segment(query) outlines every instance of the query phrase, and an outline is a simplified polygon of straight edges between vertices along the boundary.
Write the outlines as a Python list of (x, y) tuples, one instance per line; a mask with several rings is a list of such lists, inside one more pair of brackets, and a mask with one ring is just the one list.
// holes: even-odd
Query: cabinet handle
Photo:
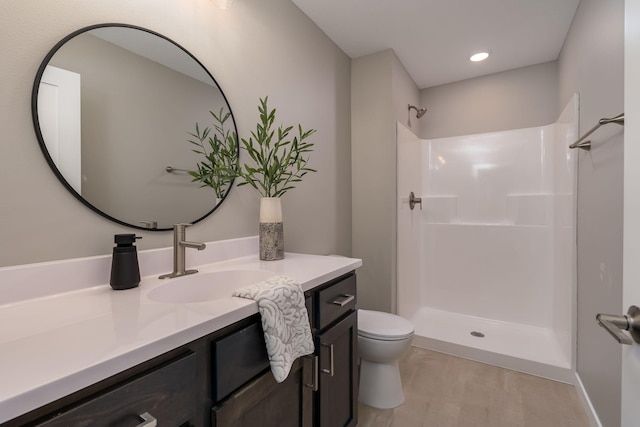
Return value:
[(137, 427), (156, 427), (157, 425), (157, 419), (155, 418), (147, 412), (144, 413), (138, 416), (142, 421), (141, 423), (136, 426)]
[(330, 369), (322, 369), (322, 372), (328, 374), (333, 377), (334, 375), (334, 348), (333, 344), (326, 344), (322, 343), (321, 345), (324, 347), (328, 347), (330, 352), (330, 362), (329, 360)]
[(318, 379), (319, 374), (318, 369), (318, 357), (315, 355), (307, 355), (306, 357), (312, 360), (312, 382), (305, 385), (313, 390), (314, 392), (318, 390)]
[(343, 294), (338, 298), (333, 301), (332, 300), (332, 304), (342, 307), (353, 301), (355, 299), (355, 295), (345, 294)]

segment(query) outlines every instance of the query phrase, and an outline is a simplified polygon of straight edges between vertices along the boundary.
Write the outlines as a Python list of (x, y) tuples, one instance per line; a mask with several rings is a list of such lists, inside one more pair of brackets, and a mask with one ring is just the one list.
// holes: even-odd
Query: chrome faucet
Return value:
[(186, 270), (185, 267), (185, 248), (193, 248), (199, 250), (204, 250), (206, 246), (204, 243), (185, 241), (186, 227), (187, 227), (193, 224), (180, 223), (182, 224), (174, 224), (173, 229), (174, 232), (173, 237), (173, 272), (159, 276), (160, 279), (171, 278), (197, 273), (199, 271), (194, 269)]

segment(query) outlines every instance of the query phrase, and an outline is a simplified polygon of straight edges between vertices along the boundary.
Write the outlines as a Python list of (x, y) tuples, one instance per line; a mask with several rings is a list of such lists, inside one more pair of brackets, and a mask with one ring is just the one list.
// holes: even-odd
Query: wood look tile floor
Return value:
[(569, 385), (464, 359), (412, 346), (399, 362), (405, 395), (405, 403), (398, 408), (383, 410), (359, 404), (359, 427), (588, 427), (590, 424), (574, 387)]

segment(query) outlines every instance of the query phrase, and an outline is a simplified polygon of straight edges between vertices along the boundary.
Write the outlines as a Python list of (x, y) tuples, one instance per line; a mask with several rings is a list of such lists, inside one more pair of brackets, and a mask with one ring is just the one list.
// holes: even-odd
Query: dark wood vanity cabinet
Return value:
[(314, 427), (349, 427), (357, 425), (358, 368), (357, 337), (356, 286), (356, 276), (352, 273), (330, 282), (314, 290), (314, 304), (315, 320), (312, 316), (315, 342), (315, 354), (318, 358), (318, 383), (314, 398)]
[[(214, 343), (214, 368), (213, 395), (221, 399), (212, 409), (212, 427), (312, 427), (348, 427), (357, 425), (357, 316), (355, 311), (356, 297), (356, 274), (350, 273), (322, 285), (306, 294), (306, 303), (315, 344), (315, 354), (297, 359), (288, 378), (281, 384), (276, 383), (270, 371), (260, 324), (250, 325)], [(250, 376), (262, 370), (261, 374), (249, 381)], [(230, 389), (235, 390), (227, 397)]]
[(255, 315), (173, 350), (0, 425), (0, 427), (30, 426), (45, 427), (70, 426), (127, 426), (156, 425), (165, 427), (241, 427), (245, 426), (276, 427), (332, 427), (353, 426), (357, 425), (357, 347), (356, 282), (355, 273), (350, 273), (315, 288), (305, 294), (315, 346), (315, 354), (297, 359), (287, 379), (278, 384), (271, 373), (259, 315)]

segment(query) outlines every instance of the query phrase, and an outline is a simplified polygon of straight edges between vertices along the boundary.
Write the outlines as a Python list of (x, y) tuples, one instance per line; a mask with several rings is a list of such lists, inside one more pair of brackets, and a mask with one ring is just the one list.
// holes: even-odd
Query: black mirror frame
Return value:
[[(149, 228), (131, 224), (116, 218), (99, 209), (84, 198), (73, 188), (61, 173), (48, 151), (42, 133), (38, 117), (38, 98), (40, 83), (44, 72), (50, 60), (61, 47), (70, 40), (78, 35), (95, 29), (109, 27), (120, 27), (143, 31), (163, 39), (167, 41), (180, 49), (195, 61), (206, 73), (216, 85), (229, 109), (235, 134), (238, 135), (236, 122), (228, 100), (218, 83), (205, 66), (193, 55), (186, 49), (171, 39), (154, 31), (134, 25), (118, 23), (104, 23), (84, 27), (69, 34), (61, 40), (48, 52), (37, 71), (32, 91), (31, 106), (33, 125), (40, 148), (51, 169), (58, 179), (71, 194), (83, 204), (96, 213), (118, 224), (136, 229), (148, 231), (170, 231), (173, 227), (159, 228)], [(229, 183), (229, 187), (220, 201), (209, 211), (199, 218), (188, 222), (194, 224), (201, 221), (210, 215), (224, 202), (232, 188), (235, 178)], [(238, 160), (240, 156), (240, 148), (238, 144)]]

